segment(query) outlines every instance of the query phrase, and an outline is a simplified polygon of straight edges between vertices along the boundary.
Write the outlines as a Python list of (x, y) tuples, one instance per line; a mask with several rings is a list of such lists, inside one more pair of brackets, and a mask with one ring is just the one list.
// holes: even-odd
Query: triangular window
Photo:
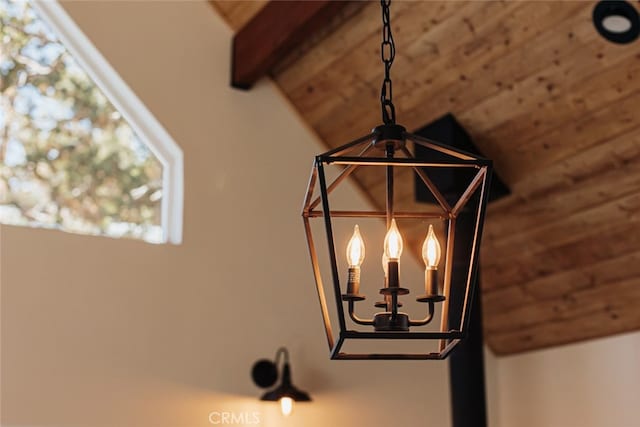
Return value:
[(86, 234), (139, 238), (152, 242), (181, 242), (182, 211), (182, 153), (172, 139), (56, 2), (29, 3), (0, 0), (0, 223), (45, 227)]

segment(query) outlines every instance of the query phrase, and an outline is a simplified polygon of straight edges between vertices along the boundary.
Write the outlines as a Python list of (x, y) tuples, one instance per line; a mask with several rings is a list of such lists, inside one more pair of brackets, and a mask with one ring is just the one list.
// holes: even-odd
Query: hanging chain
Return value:
[(382, 117), (384, 124), (395, 124), (396, 120), (395, 113), (395, 108), (392, 101), (392, 82), (390, 76), (390, 72), (395, 56), (395, 46), (390, 23), (390, 14), (389, 7), (392, 0), (381, 0), (383, 26), (382, 31), (381, 57), (385, 70), (385, 74), (381, 90), (381, 98)]

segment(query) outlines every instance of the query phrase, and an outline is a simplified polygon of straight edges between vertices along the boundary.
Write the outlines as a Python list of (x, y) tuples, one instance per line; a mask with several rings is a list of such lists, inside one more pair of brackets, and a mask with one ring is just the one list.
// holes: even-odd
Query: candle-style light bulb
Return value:
[(399, 287), (399, 260), (402, 253), (403, 245), (402, 237), (398, 229), (395, 219), (392, 219), (391, 224), (384, 240), (384, 254), (387, 259), (387, 287), (391, 288), (395, 288)]
[(292, 413), (293, 409), (294, 403), (293, 399), (290, 397), (282, 397), (280, 400), (281, 411), (284, 416), (288, 416)]
[(445, 297), (439, 293), (438, 286), (438, 278), (437, 271), (441, 256), (441, 246), (436, 236), (432, 225), (429, 225), (427, 236), (422, 247), (422, 257), (425, 264), (425, 294), (417, 299), (420, 302), (431, 302), (429, 303), (443, 301)]
[(353, 234), (347, 245), (346, 251), (347, 261), (349, 266), (348, 270), (347, 291), (343, 296), (343, 298), (347, 298), (351, 300), (356, 299), (362, 299), (362, 297), (359, 293), (360, 279), (360, 268), (365, 256), (365, 249), (364, 242), (359, 230), (359, 226), (355, 224)]
[(425, 263), (426, 267), (432, 269), (436, 269), (440, 261), (441, 257), (441, 247), (439, 242), (434, 232), (433, 226), (430, 224), (427, 236), (422, 247), (422, 257)]
[(360, 267), (364, 259), (365, 255), (365, 249), (364, 242), (360, 233), (358, 225), (355, 225), (353, 235), (348, 243), (346, 251), (347, 259), (350, 268)]
[(385, 237), (384, 244), (384, 252), (387, 257), (390, 261), (398, 261), (402, 253), (403, 247), (403, 242), (402, 237), (397, 226), (395, 219), (392, 219), (391, 225)]

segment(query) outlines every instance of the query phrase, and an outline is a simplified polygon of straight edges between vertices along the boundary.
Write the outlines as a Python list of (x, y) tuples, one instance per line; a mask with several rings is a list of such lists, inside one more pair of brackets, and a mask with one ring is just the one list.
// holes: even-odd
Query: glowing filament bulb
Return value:
[(353, 234), (347, 246), (346, 252), (347, 258), (348, 263), (350, 268), (360, 267), (364, 259), (365, 255), (365, 249), (364, 242), (361, 235), (359, 231), (359, 226), (355, 225)]
[(402, 237), (397, 226), (395, 219), (392, 219), (391, 225), (385, 237), (384, 244), (384, 252), (387, 257), (390, 261), (398, 261), (402, 253), (403, 247), (403, 242)]
[(289, 416), (292, 412), (294, 404), (293, 398), (289, 397), (283, 397), (280, 399), (281, 411), (284, 416)]
[(422, 256), (426, 266), (429, 268), (435, 269), (440, 262), (441, 254), (441, 247), (439, 242), (434, 232), (432, 224), (431, 226), (430, 224), (427, 236), (422, 247)]

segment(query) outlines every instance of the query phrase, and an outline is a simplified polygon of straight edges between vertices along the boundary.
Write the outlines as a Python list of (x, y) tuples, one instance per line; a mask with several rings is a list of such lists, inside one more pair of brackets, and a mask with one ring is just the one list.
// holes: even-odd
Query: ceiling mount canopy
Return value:
[(602, 0), (594, 8), (592, 17), (595, 26), (600, 35), (611, 42), (619, 44), (626, 44), (635, 41), (640, 35), (640, 16), (637, 11), (629, 2), (622, 0)]
[[(432, 140), (412, 134), (396, 122), (390, 73), (395, 55), (395, 47), (390, 22), (389, 1), (382, 0), (383, 38), (381, 48), (384, 76), (381, 91), (382, 124), (367, 135), (316, 157), (306, 195), (302, 214), (328, 342), (332, 359), (444, 359), (466, 333), (476, 279), (481, 236), (492, 168), (491, 161)], [(345, 178), (360, 175), (359, 180), (381, 178), (381, 184), (373, 187), (384, 194), (384, 210), (364, 209), (360, 206), (340, 207), (353, 203), (353, 197), (344, 197), (340, 190), (345, 186)], [(431, 202), (413, 209), (396, 205), (394, 177), (406, 173), (417, 175), (431, 195)], [(418, 254), (424, 263), (424, 283), (406, 283), (400, 279), (400, 262), (404, 250)], [(446, 168), (456, 175), (455, 184), (440, 189), (429, 176), (433, 171)], [(420, 342), (417, 350), (405, 351), (400, 345), (401, 341)], [(364, 294), (372, 291), (381, 295), (373, 301)], [(350, 341), (356, 342), (355, 351), (347, 350), (345, 346)], [(366, 240), (378, 236), (372, 247)], [(421, 156), (416, 156), (416, 146), (422, 147)], [(337, 323), (340, 331), (334, 336), (333, 327)], [(327, 302), (332, 300), (336, 303), (333, 308)], [(418, 294), (412, 301), (408, 294)]]

